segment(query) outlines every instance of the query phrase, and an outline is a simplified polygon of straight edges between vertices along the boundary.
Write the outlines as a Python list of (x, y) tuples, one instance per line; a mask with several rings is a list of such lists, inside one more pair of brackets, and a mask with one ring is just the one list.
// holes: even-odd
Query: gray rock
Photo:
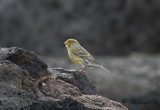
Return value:
[(78, 87), (81, 91), (82, 93), (87, 94), (98, 94), (96, 89), (95, 86), (93, 86), (87, 76), (80, 72), (72, 70), (71, 71), (63, 69), (57, 68), (49, 68), (48, 71), (57, 76), (57, 78), (73, 85)]
[(39, 77), (37, 76), (45, 75), (47, 72), (47, 64), (44, 62), (39, 58), (32, 52), (19, 48), (15, 47), (10, 47), (12, 48), (1, 48), (0, 51), (0, 61), (8, 60), (12, 62), (17, 65), (23, 69), (28, 71), (32, 77)]
[[(102, 110), (106, 109), (119, 110), (128, 110), (126, 107), (119, 103), (106, 98), (102, 96), (96, 95), (97, 93), (96, 89), (91, 84), (87, 77), (81, 73), (73, 71), (69, 71), (62, 69), (50, 69), (50, 71), (46, 70), (47, 66), (44, 68), (39, 68), (42, 66), (35, 66), (41, 64), (39, 65), (46, 64), (39, 60), (36, 55), (28, 51), (22, 49), (16, 48), (1, 48), (0, 51), (1, 58), (0, 65), (0, 109), (3, 110), (36, 110), (45, 110), (43, 109), (51, 110), (55, 109), (56, 110), (89, 110), (87, 109), (94, 110)], [(39, 75), (42, 71), (46, 71), (46, 74), (39, 77), (34, 77), (30, 72), (34, 71), (31, 69), (38, 70), (35, 75)], [(70, 76), (71, 78), (67, 77), (65, 81), (63, 75)], [(30, 64), (34, 66), (34, 68), (30, 68)], [(72, 78), (75, 82), (76, 83), (71, 83)], [(53, 73), (58, 72), (58, 74), (50, 74)]]
[(66, 98), (63, 100), (61, 100), (53, 102), (53, 100), (51, 101), (44, 100), (38, 101), (33, 104), (29, 106), (28, 107), (29, 110), (87, 110), (87, 108), (82, 104), (78, 102), (77, 101), (70, 98)]

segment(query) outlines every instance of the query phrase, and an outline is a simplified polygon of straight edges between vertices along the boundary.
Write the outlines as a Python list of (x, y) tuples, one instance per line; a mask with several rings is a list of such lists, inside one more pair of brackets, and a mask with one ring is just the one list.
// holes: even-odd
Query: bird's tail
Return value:
[(112, 74), (110, 71), (101, 65), (99, 65), (99, 67), (111, 74)]

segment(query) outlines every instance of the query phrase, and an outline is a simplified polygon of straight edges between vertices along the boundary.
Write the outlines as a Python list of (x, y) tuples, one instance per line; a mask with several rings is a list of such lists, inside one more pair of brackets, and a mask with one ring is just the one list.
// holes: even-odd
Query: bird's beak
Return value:
[(68, 44), (66, 40), (64, 43), (66, 46)]

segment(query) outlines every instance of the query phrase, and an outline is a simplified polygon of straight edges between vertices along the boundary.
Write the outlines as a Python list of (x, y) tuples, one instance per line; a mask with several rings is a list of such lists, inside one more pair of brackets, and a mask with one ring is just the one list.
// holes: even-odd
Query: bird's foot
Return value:
[(84, 66), (82, 69), (78, 70), (80, 72), (84, 74), (87, 74), (85, 72), (86, 68)]

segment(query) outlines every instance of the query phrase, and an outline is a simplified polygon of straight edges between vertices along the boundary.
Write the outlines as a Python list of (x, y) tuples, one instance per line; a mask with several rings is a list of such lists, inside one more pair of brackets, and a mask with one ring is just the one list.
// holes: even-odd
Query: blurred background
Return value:
[(119, 101), (131, 110), (157, 110), (160, 106), (160, 94), (159, 90), (160, 84), (160, 36), (160, 1), (156, 0), (0, 0), (0, 47), (19, 47), (36, 52), (50, 67), (55, 68), (78, 69), (80, 67), (72, 63), (68, 58), (66, 49), (63, 43), (66, 39), (71, 38), (77, 39), (81, 44), (85, 48), (101, 63), (111, 71), (113, 75), (108, 74), (101, 70), (88, 69), (86, 73), (101, 95), (105, 96), (113, 100)]

